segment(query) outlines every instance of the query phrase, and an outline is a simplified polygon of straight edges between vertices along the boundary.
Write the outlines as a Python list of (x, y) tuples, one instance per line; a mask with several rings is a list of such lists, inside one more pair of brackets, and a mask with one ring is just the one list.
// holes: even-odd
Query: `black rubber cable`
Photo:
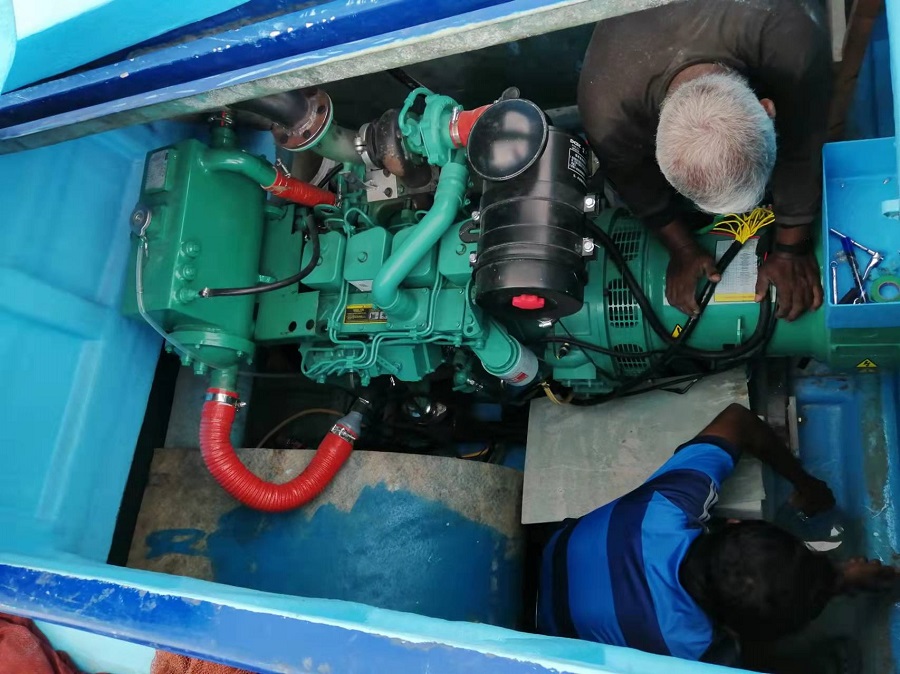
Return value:
[[(650, 380), (666, 365), (677, 357), (690, 357), (712, 361), (712, 367), (709, 371), (687, 376), (684, 381), (700, 378), (729, 369), (747, 361), (765, 348), (774, 331), (775, 325), (774, 312), (768, 295), (760, 304), (760, 315), (754, 332), (746, 342), (732, 349), (713, 351), (689, 347), (684, 343), (696, 327), (699, 317), (691, 317), (678, 337), (674, 337), (666, 330), (634, 276), (620, 250), (610, 236), (592, 221), (588, 220), (588, 226), (619, 270), (626, 284), (644, 313), (644, 317), (654, 330), (669, 346), (658, 361), (648, 366), (647, 370), (622, 384), (610, 393), (572, 401), (573, 405), (586, 406), (600, 404), (613, 399), (670, 385), (671, 381), (655, 387), (635, 389)], [(717, 264), (717, 270), (722, 273), (741, 250), (743, 243), (735, 240)], [(698, 296), (700, 317), (713, 296), (716, 284), (708, 280)], [(628, 357), (642, 354), (626, 354), (613, 352), (614, 357)]]
[(205, 298), (242, 296), (258, 294), (274, 291), (296, 284), (305, 278), (316, 268), (320, 255), (320, 244), (316, 224), (312, 218), (306, 218), (306, 228), (309, 238), (309, 243), (312, 247), (312, 254), (307, 264), (296, 274), (282, 280), (250, 287), (238, 288), (205, 288), (200, 292), (200, 296)]
[[(762, 315), (753, 336), (740, 347), (741, 353), (736, 353), (737, 349), (723, 353), (729, 355), (721, 357), (721, 362), (715, 363), (710, 370), (683, 376), (680, 381), (698, 380), (710, 375), (726, 371), (749, 361), (764, 350), (774, 331), (775, 324), (773, 308), (767, 303), (766, 313)], [(591, 397), (571, 400), (571, 404), (578, 406), (591, 406), (604, 403), (614, 399), (664, 387), (676, 382), (669, 380), (659, 385), (634, 391), (634, 389), (651, 380), (676, 355), (680, 355), (676, 344), (665, 351), (661, 359), (650, 366), (642, 373), (631, 378), (609, 393)]]
[(640, 358), (647, 358), (665, 353), (665, 350), (657, 350), (633, 353), (627, 352), (622, 352), (600, 346), (581, 340), (577, 338), (561, 336), (549, 336), (541, 339), (540, 343), (551, 343), (568, 344), (575, 347), (592, 351), (615, 358), (633, 357)]
[(324, 188), (329, 184), (332, 179), (338, 175), (343, 169), (343, 164), (339, 163), (336, 166), (329, 170), (326, 174), (316, 185), (319, 189)]
[(607, 254), (619, 271), (642, 311), (643, 316), (657, 335), (667, 343), (672, 339), (670, 333), (663, 325), (640, 286), (623, 255), (609, 234), (595, 223), (591, 218), (586, 218), (585, 222), (588, 229), (594, 236), (596, 241), (606, 250)]
[(412, 91), (418, 88), (425, 88), (423, 84), (411, 76), (404, 70), (400, 68), (387, 69), (387, 73), (397, 81)]
[[(690, 337), (705, 309), (713, 297), (716, 284), (708, 280), (698, 295), (699, 315), (690, 317), (687, 321), (684, 328), (677, 338), (672, 336), (662, 323), (636, 279), (618, 247), (608, 233), (598, 226), (590, 219), (585, 223), (612, 260), (642, 311), (643, 317), (662, 341), (669, 345), (678, 345), (677, 355), (709, 360), (729, 359), (751, 350), (751, 342), (755, 343), (752, 336), (747, 342), (732, 349), (718, 350), (708, 350), (689, 346), (685, 343)], [(743, 243), (734, 241), (717, 263), (716, 267), (720, 274), (727, 268), (743, 247)], [(754, 335), (764, 334), (770, 315), (770, 300), (768, 296), (760, 302), (760, 315)]]

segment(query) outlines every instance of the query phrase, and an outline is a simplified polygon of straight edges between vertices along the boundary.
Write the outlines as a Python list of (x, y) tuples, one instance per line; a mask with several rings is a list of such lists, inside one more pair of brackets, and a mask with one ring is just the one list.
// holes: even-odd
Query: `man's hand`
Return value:
[(843, 592), (866, 591), (886, 591), (895, 587), (900, 576), (900, 570), (892, 566), (886, 566), (877, 560), (869, 560), (861, 557), (852, 559), (842, 565), (842, 588)]
[(798, 486), (797, 489), (790, 498), (790, 504), (810, 517), (831, 509), (835, 504), (834, 495), (826, 483), (808, 475)]
[(775, 285), (777, 292), (777, 305), (776, 316), (791, 322), (808, 310), (817, 310), (823, 303), (823, 293), (819, 266), (813, 253), (798, 255), (779, 252), (769, 253), (764, 263), (759, 267), (755, 299), (758, 303), (764, 298), (770, 284)]
[(721, 281), (721, 276), (717, 271), (714, 258), (695, 243), (692, 242), (681, 247), (670, 251), (670, 258), (666, 275), (666, 298), (671, 305), (689, 316), (698, 316), (700, 311), (696, 298), (697, 284), (698, 280), (705, 277), (714, 282)]

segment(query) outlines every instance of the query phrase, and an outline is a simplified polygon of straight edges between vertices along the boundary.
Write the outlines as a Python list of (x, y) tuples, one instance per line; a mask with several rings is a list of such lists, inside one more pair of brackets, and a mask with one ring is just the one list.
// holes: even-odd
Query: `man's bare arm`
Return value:
[(810, 515), (829, 509), (834, 506), (834, 497), (825, 483), (806, 472), (799, 461), (791, 452), (771, 427), (744, 406), (734, 403), (721, 412), (699, 435), (722, 438), (744, 452), (753, 456), (769, 466), (793, 485), (797, 492), (793, 500), (794, 505)]

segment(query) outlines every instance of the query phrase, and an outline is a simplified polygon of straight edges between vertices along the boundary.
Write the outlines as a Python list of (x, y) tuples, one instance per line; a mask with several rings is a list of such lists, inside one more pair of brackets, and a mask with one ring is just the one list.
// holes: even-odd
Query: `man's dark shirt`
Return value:
[(597, 25), (584, 60), (578, 91), (578, 103), (583, 123), (602, 170), (634, 214), (652, 228), (659, 228), (677, 218), (682, 200), (661, 173), (655, 159), (655, 139), (660, 109), (671, 81), (683, 68), (700, 63), (720, 63), (746, 76), (758, 97), (773, 99), (776, 108), (777, 160), (770, 185), (777, 222), (787, 225), (810, 223), (819, 209), (821, 197), (821, 151), (826, 135), (831, 73), (831, 56), (827, 26), (820, 10), (814, 8), (814, 0), (686, 0), (604, 21)]

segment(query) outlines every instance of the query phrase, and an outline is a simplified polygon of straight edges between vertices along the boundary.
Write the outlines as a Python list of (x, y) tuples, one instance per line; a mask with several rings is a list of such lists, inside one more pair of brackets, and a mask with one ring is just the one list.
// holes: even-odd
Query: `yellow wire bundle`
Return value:
[(774, 213), (767, 208), (759, 207), (748, 213), (728, 215), (715, 226), (712, 231), (731, 235), (741, 243), (745, 243), (762, 229), (774, 221)]

